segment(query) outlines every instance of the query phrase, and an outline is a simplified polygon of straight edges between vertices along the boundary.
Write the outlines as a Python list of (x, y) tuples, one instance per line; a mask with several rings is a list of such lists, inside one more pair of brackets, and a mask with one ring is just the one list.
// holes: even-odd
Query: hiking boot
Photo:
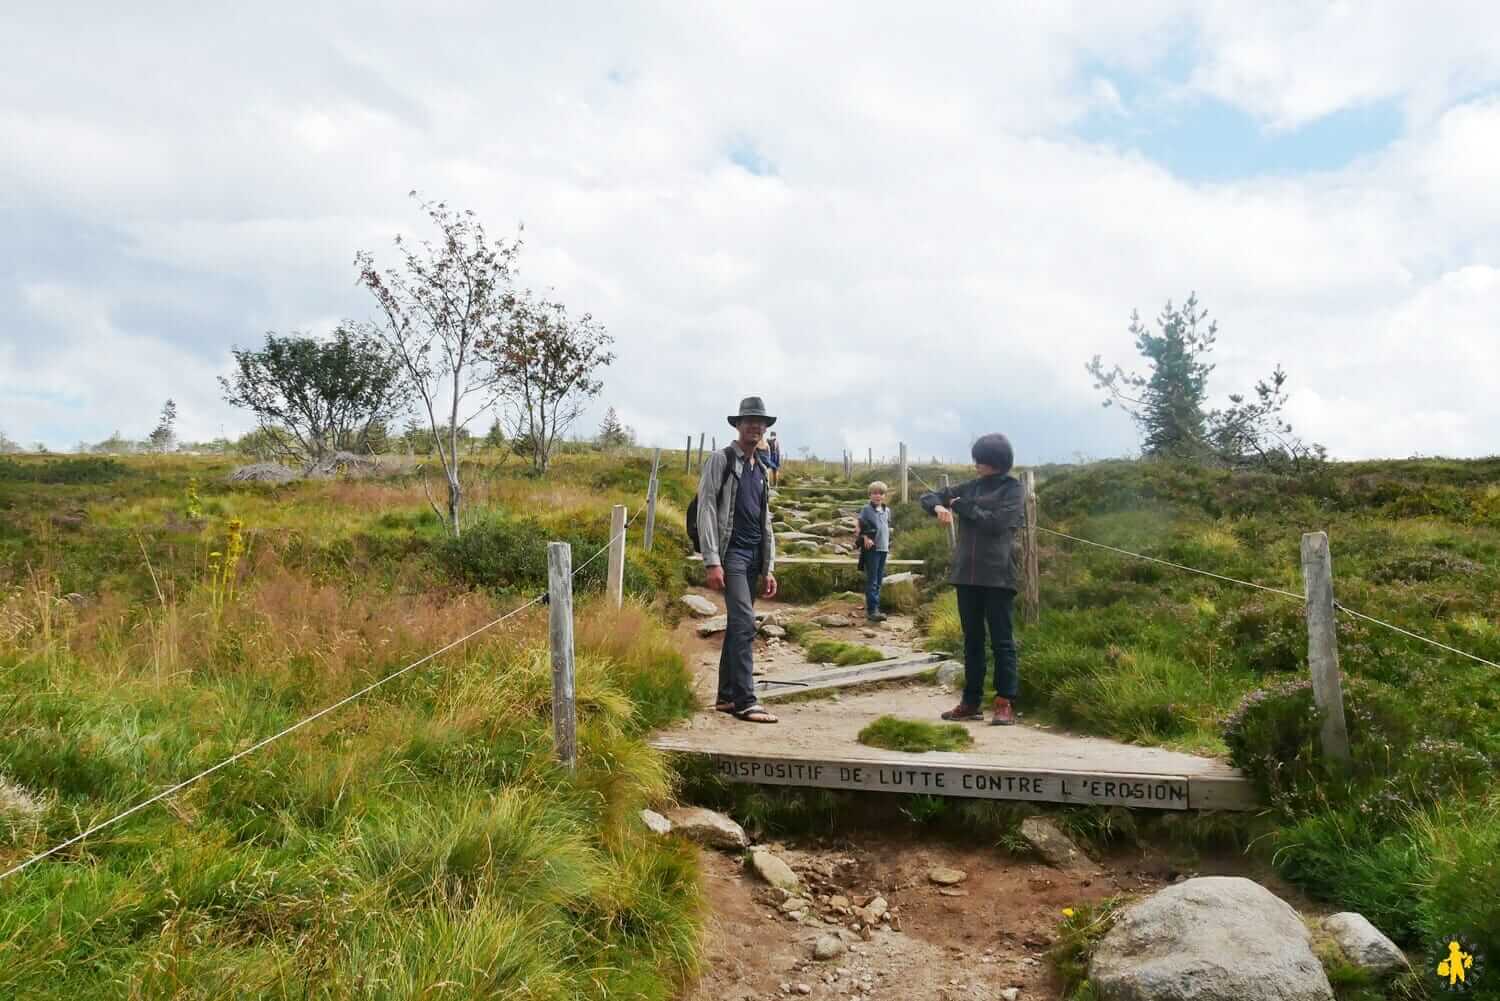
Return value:
[(952, 709), (941, 713), (941, 719), (948, 721), (975, 721), (983, 719), (982, 710), (977, 706), (971, 706), (961, 703)]
[(993, 714), (990, 725), (997, 726), (1009, 726), (1015, 724), (1015, 715), (1011, 701), (1003, 697), (995, 697), (993, 705)]
[(878, 612), (867, 613), (866, 618), (868, 622), (877, 623), (885, 621), (888, 617), (885, 613)]

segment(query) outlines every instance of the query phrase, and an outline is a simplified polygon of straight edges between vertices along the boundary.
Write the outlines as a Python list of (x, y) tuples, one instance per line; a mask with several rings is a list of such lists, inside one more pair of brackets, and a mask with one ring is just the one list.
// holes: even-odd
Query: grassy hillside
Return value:
[[(647, 728), (690, 711), (692, 696), (682, 659), (644, 603), (680, 585), (683, 548), (676, 478), (669, 479), (655, 554), (630, 553), (632, 603), (615, 613), (588, 601), (602, 581), (603, 558), (579, 576), (579, 772), (570, 776), (553, 763), (545, 609), (538, 606), (76, 847), (0, 883), (0, 997), (669, 998), (697, 964), (698, 886), (693, 855), (642, 830), (637, 809), (670, 794), (668, 769), (639, 739)], [(473, 515), (457, 543), (438, 534), (417, 478), (229, 487), (224, 464), (182, 459), (3, 461), (0, 471), (0, 871), (290, 724), (520, 605), (545, 588), (545, 541), (572, 540), (576, 566), (606, 542), (609, 502), (639, 505), (648, 471), (638, 459), (568, 457), (546, 482), (509, 467), (475, 466), (468, 484)]]
[[(1269, 834), (1260, 843), (1286, 875), (1341, 905), (1359, 909), (1389, 932), (1418, 947), (1455, 933), (1469, 936), (1491, 956), (1500, 955), (1500, 907), (1489, 890), (1500, 880), (1500, 788), (1493, 776), (1500, 749), (1500, 671), (1341, 613), (1337, 626), (1354, 763), (1334, 768), (1317, 751), (1318, 718), (1309, 693), (1303, 602), (1042, 535), (1041, 624), (1021, 632), (1023, 705), (1031, 714), (1084, 732), (1229, 756), (1255, 778), (1271, 805)], [(1042, 524), (1082, 538), (1300, 594), (1300, 535), (1314, 529), (1329, 532), (1338, 601), (1351, 608), (1496, 662), (1500, 654), (1500, 461), (1433, 461), (1338, 464), (1313, 477), (1294, 479), (1147, 463), (1104, 463), (1054, 475), (1038, 486)], [(960, 635), (950, 594), (942, 594), (928, 614), (933, 646), (956, 649)]]

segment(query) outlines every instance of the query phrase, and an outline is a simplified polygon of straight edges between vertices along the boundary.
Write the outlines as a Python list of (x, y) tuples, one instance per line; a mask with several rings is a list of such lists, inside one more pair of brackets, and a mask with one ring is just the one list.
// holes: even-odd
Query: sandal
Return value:
[(766, 724), (778, 723), (779, 719), (758, 703), (754, 703), (746, 708), (732, 711), (732, 716), (742, 721)]

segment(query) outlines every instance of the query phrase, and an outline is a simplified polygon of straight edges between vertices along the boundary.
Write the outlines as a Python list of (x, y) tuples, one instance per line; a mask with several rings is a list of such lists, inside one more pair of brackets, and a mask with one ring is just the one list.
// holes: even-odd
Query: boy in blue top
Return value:
[(885, 501), (888, 490), (886, 483), (877, 480), (869, 485), (869, 502), (859, 513), (859, 566), (866, 574), (866, 618), (873, 623), (883, 621), (888, 617), (881, 612), (879, 599), (884, 570), (889, 556), (891, 535), (890, 510)]

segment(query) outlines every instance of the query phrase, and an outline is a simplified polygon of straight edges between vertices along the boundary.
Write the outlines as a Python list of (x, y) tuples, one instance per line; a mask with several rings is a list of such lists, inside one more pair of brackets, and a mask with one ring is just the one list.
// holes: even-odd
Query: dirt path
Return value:
[[(705, 850), (703, 862), (709, 906), (705, 971), (686, 1001), (748, 1001), (792, 997), (918, 1001), (995, 1001), (1015, 987), (1017, 999), (1056, 999), (1061, 988), (1044, 955), (1054, 943), (1063, 908), (1122, 894), (1147, 894), (1178, 879), (1199, 875), (1247, 875), (1308, 913), (1318, 910), (1263, 868), (1238, 854), (1177, 860), (1157, 850), (1123, 852), (1075, 871), (1060, 871), (1041, 863), (1011, 858), (994, 849), (871, 834), (855, 844), (800, 842), (769, 846), (800, 875), (813, 893), (814, 907), (800, 922), (781, 913), (778, 894), (745, 870), (739, 858)], [(875, 894), (885, 898), (894, 917), (866, 938), (853, 930), (858, 917), (838, 912), (839, 905), (863, 906)], [(813, 943), (829, 934), (841, 936), (848, 951), (827, 962), (812, 959)], [(936, 867), (958, 869), (967, 877), (952, 889), (935, 885), (927, 874)]]

